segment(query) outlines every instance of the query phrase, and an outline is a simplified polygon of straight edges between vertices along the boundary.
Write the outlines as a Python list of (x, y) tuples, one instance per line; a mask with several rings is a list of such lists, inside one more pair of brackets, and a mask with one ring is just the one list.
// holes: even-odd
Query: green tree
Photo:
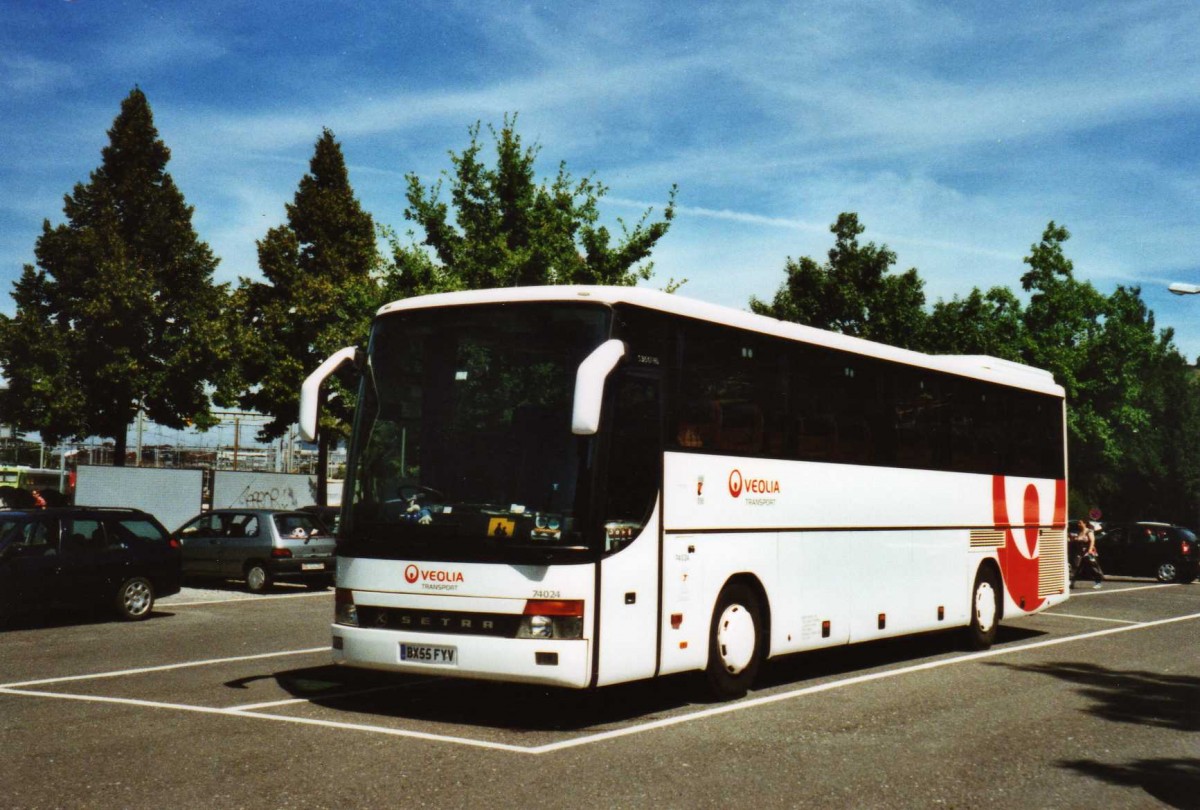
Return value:
[(1025, 261), (1028, 268), (1020, 283), (1031, 296), (1025, 311), (1026, 363), (1051, 371), (1066, 390), (1072, 487), (1076, 504), (1081, 500), (1090, 505), (1129, 504), (1120, 484), (1134, 460), (1147, 477), (1164, 471), (1164, 444), (1152, 442), (1156, 414), (1166, 413), (1162, 391), (1179, 389), (1182, 359), (1173, 345), (1170, 329), (1158, 334), (1153, 315), (1142, 300), (1139, 289), (1120, 286), (1108, 297), (1074, 277), (1073, 266), (1062, 247), (1071, 234), (1051, 221)]
[(785, 264), (786, 279), (769, 304), (752, 297), (750, 304), (755, 313), (908, 348), (921, 347), (927, 323), (923, 285), (915, 267), (899, 275), (889, 274), (897, 258), (885, 245), (861, 244), (858, 238), (865, 230), (854, 213), (842, 213), (830, 229), (836, 238), (825, 265), (805, 256), (797, 262), (789, 258)]
[[(309, 171), (300, 181), (292, 203), (286, 206), (287, 224), (272, 228), (257, 244), (262, 281), (241, 278), (232, 309), (240, 339), (241, 406), (273, 417), (260, 431), (261, 440), (281, 437), (298, 418), (300, 388), (304, 378), (332, 352), (346, 345), (365, 342), (372, 313), (382, 302), (379, 278), (379, 259), (372, 217), (361, 206), (351, 187), (342, 151), (332, 132), (326, 128), (316, 143)], [(324, 490), (326, 452), (336, 436), (346, 434), (355, 399), (352, 390), (335, 380), (331, 384), (336, 392), (321, 411), (318, 487)]]
[(1198, 391), (1189, 369), (1173, 343), (1173, 330), (1156, 331), (1154, 316), (1142, 301), (1139, 288), (1118, 287), (1105, 301), (1102, 332), (1082, 376), (1092, 382), (1080, 399), (1087, 398), (1107, 417), (1116, 454), (1111, 467), (1102, 467), (1091, 483), (1097, 496), (1119, 505), (1126, 515), (1142, 517), (1146, 515), (1192, 523), (1195, 513), (1194, 485), (1200, 475), (1192, 453), (1180, 453), (1179, 448), (1191, 448), (1200, 430), (1195, 403)]
[(47, 219), (35, 248), (37, 267), (26, 266), (12, 293), (18, 308), (14, 317), (0, 320), (0, 362), (10, 383), (3, 405), (22, 429), (39, 431), (47, 442), (97, 435), (114, 439), (116, 464), (124, 465), (127, 428), (141, 408), (154, 421), (171, 428), (213, 425), (207, 384), (218, 382), (227, 366), (229, 345), (218, 316), (226, 300), (226, 288), (211, 283), (217, 260), (191, 227), (192, 211), (166, 169), (171, 152), (157, 135), (149, 102), (136, 87), (121, 104), (99, 167), (64, 200), (66, 223), (52, 227)]
[(927, 351), (944, 354), (985, 355), (1020, 362), (1026, 345), (1024, 330), (1023, 309), (1019, 300), (1011, 290), (1005, 287), (994, 287), (985, 294), (975, 287), (966, 298), (955, 297), (949, 302), (939, 300), (934, 306), (930, 316), (925, 341)]
[[(435, 291), (549, 284), (593, 284), (632, 285), (651, 276), (653, 264), (647, 261), (654, 244), (666, 233), (674, 216), (674, 192), (672, 188), (662, 220), (652, 221), (649, 209), (632, 228), (618, 220), (622, 235), (617, 239), (601, 221), (599, 204), (608, 189), (590, 176), (576, 181), (562, 163), (553, 181), (540, 183), (534, 177), (539, 147), (524, 147), (516, 128), (516, 116), (506, 116), (500, 132), (490, 127), (497, 157), (494, 168), (484, 164), (479, 123), (469, 129), (470, 143), (462, 153), (450, 153), (452, 170), (427, 187), (416, 174), (409, 174), (405, 217), (421, 228), (421, 242), (411, 232), (407, 244), (392, 236), (394, 268), (389, 293), (398, 298)], [(449, 185), (449, 202), (443, 198), (443, 182)]]
[[(1150, 517), (1196, 526), (1199, 518), (1200, 464), (1195, 449), (1200, 446), (1200, 385), (1197, 381), (1196, 372), (1176, 350), (1162, 352), (1154, 365), (1144, 370), (1143, 402), (1149, 413), (1148, 424), (1130, 435), (1124, 461), (1116, 475), (1115, 488), (1121, 499), (1114, 505), (1116, 514), (1139, 519)], [(1164, 330), (1162, 340), (1169, 340), (1171, 330)]]

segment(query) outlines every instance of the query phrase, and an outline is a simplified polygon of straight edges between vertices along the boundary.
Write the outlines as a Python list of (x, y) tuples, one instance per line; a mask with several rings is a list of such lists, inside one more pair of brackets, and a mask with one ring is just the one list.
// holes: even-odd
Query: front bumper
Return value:
[(294, 558), (272, 559), (268, 564), (268, 570), (272, 578), (282, 580), (292, 579), (325, 578), (332, 580), (336, 574), (336, 558), (332, 557), (325, 558)]
[[(333, 658), (336, 663), (364, 668), (425, 675), (506, 681), (585, 689), (591, 682), (588, 640), (519, 639), (469, 635), (398, 631), (333, 624), (332, 631), (334, 640)], [(400, 643), (454, 647), (457, 653), (455, 665), (400, 661)]]

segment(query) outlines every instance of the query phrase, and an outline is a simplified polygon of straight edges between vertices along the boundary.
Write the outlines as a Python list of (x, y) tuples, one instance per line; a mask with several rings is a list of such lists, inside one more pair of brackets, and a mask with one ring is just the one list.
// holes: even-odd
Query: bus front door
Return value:
[(603, 499), (604, 507), (605, 556), (600, 563), (596, 685), (613, 684), (655, 676), (657, 667), (659, 612), (658, 590), (661, 543), (659, 493), (662, 476), (661, 417), (658, 375), (631, 369), (613, 379), (610, 403), (609, 438)]

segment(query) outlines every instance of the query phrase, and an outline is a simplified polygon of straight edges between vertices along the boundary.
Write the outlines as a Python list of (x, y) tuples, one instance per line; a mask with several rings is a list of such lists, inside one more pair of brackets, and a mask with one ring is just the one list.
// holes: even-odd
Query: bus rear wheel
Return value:
[(997, 575), (989, 568), (982, 568), (977, 575), (972, 593), (970, 622), (966, 634), (966, 640), (969, 647), (974, 650), (985, 650), (991, 647), (995, 640), (1001, 615), (1001, 593)]
[(721, 700), (735, 699), (743, 696), (755, 678), (761, 662), (763, 645), (761, 608), (757, 596), (751, 588), (741, 582), (727, 584), (718, 598), (712, 620), (706, 676), (709, 690), (714, 697)]

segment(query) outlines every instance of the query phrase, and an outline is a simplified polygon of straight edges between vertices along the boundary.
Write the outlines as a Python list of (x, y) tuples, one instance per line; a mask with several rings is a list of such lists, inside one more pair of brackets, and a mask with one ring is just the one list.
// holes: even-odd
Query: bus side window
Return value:
[(756, 454), (761, 452), (763, 435), (763, 416), (761, 408), (753, 402), (737, 401), (721, 403), (720, 410), (721, 418), (718, 448), (723, 451), (742, 454)]
[(837, 427), (833, 415), (814, 413), (809, 415), (796, 417), (795, 459), (821, 461), (831, 459), (834, 455), (837, 442)]
[(714, 447), (719, 428), (720, 414), (720, 407), (717, 402), (706, 399), (691, 401), (683, 407), (678, 420), (675, 437), (675, 441), (680, 447), (689, 448)]

